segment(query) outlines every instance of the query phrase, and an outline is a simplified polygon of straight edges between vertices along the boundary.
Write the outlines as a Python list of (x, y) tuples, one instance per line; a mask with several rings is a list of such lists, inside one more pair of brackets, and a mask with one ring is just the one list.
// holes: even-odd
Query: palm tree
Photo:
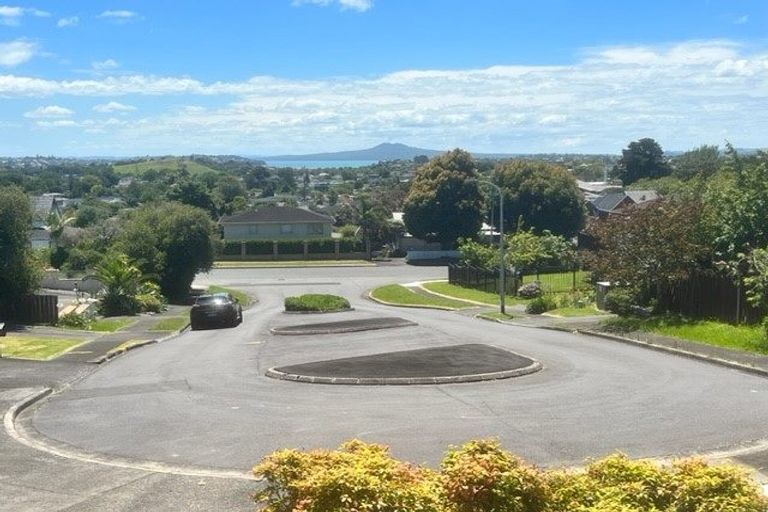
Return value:
[(131, 315), (139, 312), (140, 304), (137, 298), (141, 290), (141, 286), (146, 280), (141, 271), (124, 253), (114, 253), (106, 256), (96, 268), (94, 277), (102, 283), (104, 289), (101, 299), (100, 311), (106, 316)]

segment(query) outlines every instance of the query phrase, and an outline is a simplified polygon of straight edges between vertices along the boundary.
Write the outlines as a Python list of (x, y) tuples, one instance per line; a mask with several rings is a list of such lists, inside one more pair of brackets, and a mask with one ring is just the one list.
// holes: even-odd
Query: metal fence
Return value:
[[(506, 293), (512, 296), (516, 295), (519, 287), (523, 284), (535, 281), (540, 283), (544, 293), (560, 293), (588, 289), (592, 286), (588, 280), (588, 274), (577, 267), (546, 267), (548, 268), (530, 269), (515, 273), (507, 272), (506, 277)], [(499, 292), (499, 271), (491, 270), (477, 267), (457, 265), (449, 265), (449, 282), (456, 285), (488, 292)]]

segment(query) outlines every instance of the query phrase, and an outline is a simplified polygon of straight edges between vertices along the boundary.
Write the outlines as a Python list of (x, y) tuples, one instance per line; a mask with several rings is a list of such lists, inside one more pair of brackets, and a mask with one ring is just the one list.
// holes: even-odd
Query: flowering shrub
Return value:
[(520, 298), (528, 299), (532, 298), (536, 298), (541, 296), (543, 292), (539, 281), (533, 281), (523, 285), (518, 288), (517, 293)]
[(593, 462), (583, 471), (541, 471), (502, 449), (496, 440), (477, 440), (449, 450), (438, 472), (394, 460), (385, 446), (353, 440), (342, 445), (338, 451), (320, 450), (313, 451), (281, 450), (266, 457), (253, 469), (255, 476), (264, 480), (264, 487), (254, 496), (266, 512), (660, 512), (768, 512), (768, 501), (746, 472), (732, 465), (711, 466), (701, 459), (680, 460), (667, 467), (648, 461), (633, 461), (621, 453)]

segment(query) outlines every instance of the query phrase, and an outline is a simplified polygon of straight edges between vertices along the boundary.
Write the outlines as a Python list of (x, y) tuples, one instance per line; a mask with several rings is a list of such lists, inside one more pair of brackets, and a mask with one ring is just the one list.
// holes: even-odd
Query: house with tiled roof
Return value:
[(301, 208), (274, 206), (221, 218), (220, 222), (225, 240), (306, 240), (328, 238), (332, 237), (332, 230), (333, 218)]
[(614, 214), (620, 214), (622, 211), (630, 206), (656, 200), (660, 198), (657, 192), (653, 190), (628, 190), (630, 191), (617, 192), (601, 195), (593, 198), (587, 202), (587, 208), (591, 215), (598, 217), (604, 217)]

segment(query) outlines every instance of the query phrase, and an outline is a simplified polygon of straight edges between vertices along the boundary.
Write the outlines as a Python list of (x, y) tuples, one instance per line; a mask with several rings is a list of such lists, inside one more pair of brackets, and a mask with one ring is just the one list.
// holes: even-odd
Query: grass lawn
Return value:
[(192, 160), (176, 157), (170, 157), (168, 158), (154, 158), (135, 163), (113, 165), (113, 168), (117, 174), (124, 175), (141, 176), (150, 169), (154, 169), (160, 172), (174, 172), (180, 170), (183, 166), (191, 175), (214, 171), (211, 168)]
[(579, 317), (586, 316), (605, 315), (609, 313), (598, 310), (595, 306), (592, 305), (580, 308), (576, 307), (565, 307), (552, 310), (547, 312), (547, 314), (563, 317)]
[(220, 261), (214, 262), (214, 268), (269, 268), (292, 267), (312, 267), (335, 266), (375, 266), (375, 264), (365, 260), (289, 260), (287, 261)]
[(239, 301), (243, 308), (247, 307), (250, 303), (250, 299), (247, 294), (239, 290), (228, 288), (223, 287), (215, 285), (208, 286), (208, 293), (229, 293)]
[(610, 331), (627, 332), (641, 330), (658, 334), (716, 346), (761, 354), (768, 354), (768, 342), (765, 338), (764, 332), (760, 326), (734, 325), (708, 320), (690, 320), (674, 316), (664, 316), (647, 319), (629, 318), (623, 318), (606, 321), (605, 325)]
[(149, 330), (152, 331), (176, 331), (181, 329), (185, 327), (190, 321), (188, 316), (186, 317), (171, 317), (159, 319), (157, 322), (155, 322)]
[(51, 359), (59, 355), (84, 342), (82, 339), (50, 338), (40, 338), (28, 336), (18, 336), (9, 334), (4, 337), (0, 337), (0, 353), (1, 357), (22, 358), (40, 360), (46, 360)]
[[(490, 305), (499, 305), (499, 294), (453, 285), (444, 281), (423, 283), (423, 287), (428, 290), (437, 293), (450, 296), (459, 300), (467, 300), (484, 303)], [(529, 300), (519, 299), (513, 296), (505, 296), (505, 304), (525, 304)]]
[(137, 321), (136, 317), (109, 317), (107, 318), (102, 318), (94, 320), (90, 325), (89, 330), (99, 332), (115, 332)]
[[(540, 274), (538, 279), (545, 291), (557, 293), (573, 291), (574, 279), (573, 272), (554, 273)], [(577, 271), (575, 278), (576, 289), (587, 289), (591, 287), (588, 281), (589, 277), (589, 273), (585, 271)], [(537, 280), (536, 275), (525, 275), (522, 280), (523, 284), (535, 281)]]
[(431, 307), (454, 309), (460, 309), (476, 306), (473, 304), (458, 300), (449, 299), (437, 296), (424, 295), (416, 293), (406, 287), (397, 284), (393, 284), (376, 288), (371, 293), (372, 297), (381, 301), (398, 305), (410, 306)]
[(510, 320), (514, 318), (514, 316), (508, 313), (503, 314), (497, 311), (497, 312), (482, 313), (476, 316), (481, 318), (493, 320)]

